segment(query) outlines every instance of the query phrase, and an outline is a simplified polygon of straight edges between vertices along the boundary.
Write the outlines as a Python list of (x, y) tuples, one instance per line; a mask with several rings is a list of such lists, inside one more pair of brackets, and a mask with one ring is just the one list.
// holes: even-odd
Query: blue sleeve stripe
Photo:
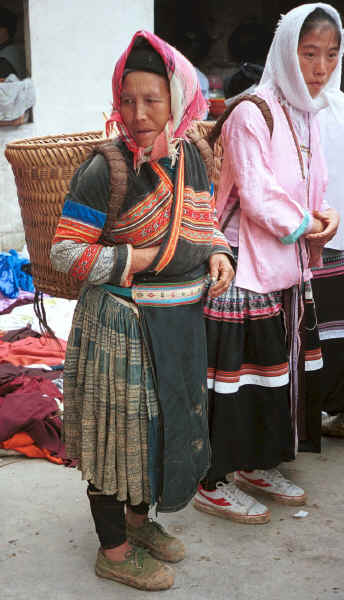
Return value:
[(307, 211), (305, 215), (305, 216), (300, 226), (292, 233), (280, 239), (280, 241), (284, 244), (291, 244), (296, 242), (299, 238), (299, 237), (303, 235), (307, 229), (310, 223), (310, 215)]
[(93, 208), (86, 206), (71, 200), (67, 199), (64, 204), (63, 211), (62, 213), (64, 217), (68, 217), (76, 220), (83, 223), (102, 229), (104, 225), (106, 218), (106, 214)]

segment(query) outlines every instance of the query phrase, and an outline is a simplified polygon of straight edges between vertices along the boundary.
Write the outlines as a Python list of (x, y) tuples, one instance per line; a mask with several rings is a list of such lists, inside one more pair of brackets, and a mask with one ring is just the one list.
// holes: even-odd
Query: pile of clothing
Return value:
[(2, 455), (18, 453), (34, 458), (43, 458), (58, 464), (73, 465), (66, 457), (61, 435), (63, 412), (63, 369), (68, 331), (76, 302), (45, 297), (44, 301), (48, 308), (48, 316), (53, 330), (61, 321), (64, 325), (63, 335), (55, 340), (41, 333), (33, 308), (34, 288), (31, 275), (22, 272), (21, 267), (29, 262), (13, 251), (0, 255), (0, 451)]

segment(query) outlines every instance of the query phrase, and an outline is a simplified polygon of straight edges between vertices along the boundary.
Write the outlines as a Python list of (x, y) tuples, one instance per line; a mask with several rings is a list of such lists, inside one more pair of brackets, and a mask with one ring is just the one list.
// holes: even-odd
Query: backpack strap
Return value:
[(205, 164), (209, 181), (213, 181), (214, 169), (214, 162), (215, 158), (213, 149), (210, 146), (207, 140), (209, 134), (214, 126), (214, 123), (210, 121), (198, 121), (193, 123), (187, 133), (188, 138), (191, 142), (195, 144), (198, 149)]
[(239, 104), (243, 101), (249, 101), (254, 103), (258, 107), (261, 112), (268, 127), (270, 134), (270, 138), (272, 138), (274, 125), (273, 116), (269, 107), (266, 101), (258, 96), (254, 94), (249, 94), (243, 96), (230, 104), (230, 113)]
[[(249, 101), (254, 103), (261, 112), (269, 130), (271, 139), (273, 133), (274, 123), (271, 111), (266, 101), (255, 94), (248, 94), (239, 97), (231, 103), (215, 123), (210, 121), (203, 121), (195, 122), (187, 133), (189, 138), (197, 147), (201, 155), (206, 166), (209, 181), (213, 182), (214, 186), (214, 192), (216, 197), (221, 168), (223, 157), (223, 150), (222, 141), (220, 136), (223, 125), (234, 109), (243, 101)], [(227, 226), (239, 205), (239, 202), (236, 202), (226, 219), (222, 227), (222, 231)]]
[(258, 96), (254, 94), (246, 94), (238, 98), (230, 103), (230, 104), (224, 112), (219, 118), (214, 125), (208, 136), (208, 140), (209, 144), (213, 147), (216, 141), (221, 133), (223, 124), (228, 118), (233, 111), (241, 102), (248, 101), (254, 103), (260, 111), (266, 123), (270, 133), (270, 138), (272, 137), (274, 124), (272, 114), (270, 109), (266, 101)]
[(98, 145), (94, 154), (101, 153), (108, 163), (110, 172), (110, 195), (108, 207), (107, 217), (99, 243), (106, 245), (113, 245), (111, 233), (119, 215), (122, 206), (127, 192), (128, 170), (125, 159), (117, 144), (118, 138), (110, 140), (106, 140)]

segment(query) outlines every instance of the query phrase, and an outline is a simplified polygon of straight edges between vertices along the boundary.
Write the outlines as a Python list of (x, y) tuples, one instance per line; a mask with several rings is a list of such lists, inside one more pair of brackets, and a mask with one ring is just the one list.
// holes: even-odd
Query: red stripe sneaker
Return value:
[(275, 500), (280, 503), (292, 506), (305, 505), (307, 497), (303, 489), (297, 486), (283, 476), (276, 468), (265, 470), (241, 471), (236, 471), (234, 475), (234, 481), (239, 488), (247, 491), (258, 490), (268, 495)]
[(235, 485), (234, 480), (227, 483), (221, 482), (216, 483), (216, 489), (209, 491), (204, 489), (202, 485), (199, 485), (198, 490), (194, 498), (193, 507), (200, 511), (227, 519), (242, 523), (253, 524), (260, 524), (267, 523), (270, 519), (270, 513), (266, 507), (258, 502), (252, 497), (243, 492)]

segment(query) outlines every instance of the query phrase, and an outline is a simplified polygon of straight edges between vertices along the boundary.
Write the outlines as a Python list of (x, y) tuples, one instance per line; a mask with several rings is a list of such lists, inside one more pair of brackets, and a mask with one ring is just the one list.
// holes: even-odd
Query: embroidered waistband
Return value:
[(125, 288), (108, 284), (103, 284), (104, 288), (116, 295), (131, 299), (138, 305), (150, 306), (169, 307), (196, 303), (200, 301), (205, 289), (206, 281), (204, 277), (190, 282), (182, 282), (167, 284), (156, 284), (152, 283), (146, 284), (135, 284), (130, 288)]

